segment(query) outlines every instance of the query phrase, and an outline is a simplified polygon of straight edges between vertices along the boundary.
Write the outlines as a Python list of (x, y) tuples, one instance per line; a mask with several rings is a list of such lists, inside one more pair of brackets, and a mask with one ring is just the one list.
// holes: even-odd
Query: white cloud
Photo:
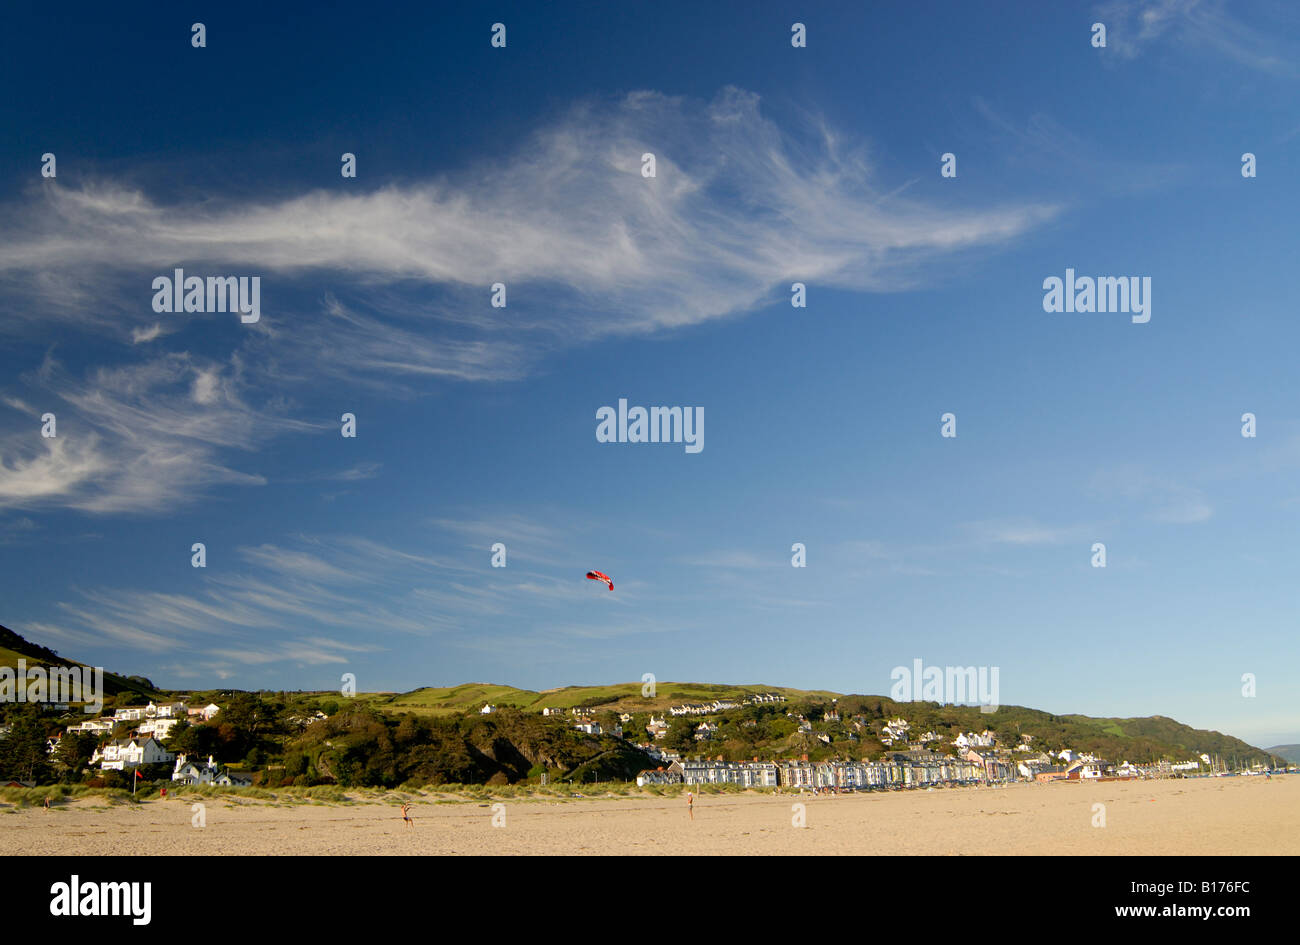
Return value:
[(1276, 75), (1292, 77), (1296, 75), (1297, 46), (1282, 39), (1288, 16), (1293, 18), (1294, 10), (1290, 4), (1251, 3), (1251, 23), (1244, 22), (1233, 15), (1235, 5), (1218, 0), (1112, 0), (1097, 7), (1097, 19), (1107, 24), (1107, 47), (1123, 59), (1135, 59), (1157, 45), (1182, 47), (1193, 52), (1204, 52), (1234, 61), (1251, 69)]
[[(0, 215), (0, 288), (40, 304), (17, 304), (4, 329), (47, 337), (51, 324), (119, 335), (152, 354), (163, 335), (206, 319), (227, 319), (226, 326), (206, 335), (230, 347), (224, 359), (174, 351), (72, 377), (48, 359), (34, 385), (72, 410), (56, 442), (0, 433), (0, 506), (52, 504), (99, 512), (162, 510), (201, 497), (214, 486), (263, 484), (226, 452), (258, 450), (274, 437), (323, 429), (291, 418), (291, 403), (258, 393), (318, 385), (325, 375), (390, 390), (418, 390), (426, 380), (499, 381), (526, 377), (549, 352), (606, 337), (663, 331), (748, 311), (785, 293), (791, 281), (858, 290), (899, 290), (935, 270), (929, 265), (959, 250), (988, 247), (1024, 234), (1053, 215), (1053, 208), (1027, 204), (968, 210), (892, 196), (864, 156), (823, 125), (800, 137), (761, 113), (757, 96), (729, 87), (709, 103), (646, 92), (576, 106), (525, 140), (514, 152), (447, 176), (364, 191), (343, 188), (280, 199), (213, 199), (202, 204), (161, 204), (147, 194), (108, 181), (73, 189), (51, 180)], [(175, 314), (159, 319), (152, 309), (151, 278), (179, 266), (191, 273), (263, 275), (263, 320), (245, 327), (232, 315)], [(487, 290), (498, 280), (508, 285), (509, 309), (491, 309)], [(657, 178), (641, 177), (641, 154), (649, 149), (658, 155)]]
[(220, 448), (251, 451), (280, 434), (315, 432), (323, 426), (289, 418), (282, 402), (257, 407), (246, 399), (247, 387), (239, 357), (220, 365), (180, 351), (123, 367), (94, 369), (84, 378), (71, 377), (60, 365), (48, 358), (31, 382), (49, 404), (57, 404), (57, 437), (43, 438), (38, 427), (26, 423), (0, 438), (0, 508), (55, 504), (95, 512), (155, 511), (198, 500), (213, 485), (263, 485), (262, 476), (239, 471), (218, 458)]
[(132, 344), (138, 344), (147, 343), (169, 333), (160, 322), (156, 322), (146, 327), (136, 327), (132, 329)]
[[(796, 279), (837, 288), (884, 290), (907, 287), (921, 276), (921, 267), (950, 253), (1016, 238), (1052, 216), (1053, 208), (1033, 205), (963, 210), (890, 196), (865, 158), (825, 127), (805, 139), (784, 131), (760, 111), (757, 95), (728, 88), (708, 103), (640, 91), (613, 103), (587, 102), (534, 134), (515, 153), (441, 179), (387, 186), (366, 192), (318, 191), (283, 200), (211, 201), (202, 205), (161, 205), (145, 194), (110, 182), (73, 190), (53, 182), (11, 213), (0, 241), (0, 273), (42, 292), (36, 277), (132, 273), (130, 309), (158, 322), (149, 308), (148, 276), (182, 264), (190, 270), (260, 272), (285, 282), (306, 274), (362, 300), (330, 311), (372, 342), (349, 353), (363, 365), (468, 377), (496, 377), (520, 371), (533, 343), (552, 349), (601, 337), (678, 327), (750, 310)], [(306, 337), (311, 315), (278, 313), (263, 318)], [(499, 280), (510, 286), (509, 316), (488, 306), (488, 287)], [(354, 311), (394, 305), (409, 325)], [(658, 156), (657, 178), (642, 179), (639, 160), (647, 149)], [(419, 332), (437, 326), (442, 349), (434, 349)], [(63, 307), (63, 317), (85, 320), (83, 306)]]
[(113, 464), (99, 446), (98, 437), (92, 436), (79, 440), (63, 437), (43, 438), (37, 428), (28, 433), (14, 433), (0, 440), (0, 506), (26, 507), (80, 493), (87, 484), (111, 472)]

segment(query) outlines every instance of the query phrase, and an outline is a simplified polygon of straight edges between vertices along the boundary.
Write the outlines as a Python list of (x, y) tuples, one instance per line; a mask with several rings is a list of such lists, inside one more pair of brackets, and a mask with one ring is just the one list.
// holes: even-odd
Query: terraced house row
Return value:
[(812, 762), (805, 760), (773, 762), (726, 762), (719, 760), (677, 760), (665, 768), (643, 771), (638, 777), (637, 784), (733, 784), (743, 787), (783, 787), (814, 790), (822, 789), (855, 790), (878, 788), (923, 786), (944, 783), (966, 783), (1015, 780), (1014, 770), (1008, 762), (996, 757), (957, 758), (924, 751), (893, 752), (880, 761), (844, 762), (840, 761)]

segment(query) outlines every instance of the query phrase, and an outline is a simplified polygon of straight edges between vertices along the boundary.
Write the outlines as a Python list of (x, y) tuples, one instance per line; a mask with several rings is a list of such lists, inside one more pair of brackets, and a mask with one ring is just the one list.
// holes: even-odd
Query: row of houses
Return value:
[(743, 788), (770, 787), (816, 790), (859, 790), (872, 788), (905, 787), (1011, 779), (1009, 768), (998, 768), (992, 778), (988, 768), (981, 762), (929, 753), (899, 752), (881, 761), (846, 762), (842, 761), (810, 762), (806, 760), (773, 762), (726, 762), (719, 760), (676, 760), (666, 767), (640, 772), (637, 784), (733, 784)]
[(144, 707), (121, 707), (116, 710), (113, 717), (117, 721), (140, 721), (148, 719), (186, 719), (208, 721), (221, 710), (214, 704), (192, 708), (183, 702), (156, 704), (151, 701)]
[(669, 714), (676, 717), (692, 715), (705, 715), (732, 710), (740, 707), (740, 703), (730, 700), (719, 699), (711, 703), (695, 702), (689, 702), (669, 707)]
[(729, 699), (719, 699), (712, 702), (689, 702), (669, 707), (669, 714), (673, 716), (704, 715), (737, 709), (743, 706), (779, 703), (786, 702), (786, 697), (780, 694), (768, 692), (750, 695), (745, 697), (739, 702)]
[(184, 784), (212, 784), (222, 786), (250, 786), (252, 778), (232, 772), (216, 763), (210, 754), (205, 765), (188, 760), (186, 755), (169, 752), (151, 737), (114, 740), (97, 750), (91, 762), (101, 762), (101, 770), (122, 770), (146, 764), (156, 764), (174, 761), (175, 766), (170, 780)]
[(169, 752), (153, 737), (133, 737), (112, 741), (98, 748), (92, 757), (92, 763), (99, 763), (102, 770), (124, 770), (150, 764), (176, 763), (170, 780), (184, 784), (210, 784), (222, 786), (249, 786), (253, 782), (250, 777), (236, 773), (216, 763), (210, 754), (205, 764), (188, 760), (186, 755)]
[[(155, 703), (151, 701), (145, 706), (118, 707), (113, 715), (69, 725), (66, 732), (108, 735), (121, 723), (135, 723), (130, 736), (109, 741), (97, 747), (91, 758), (91, 764), (98, 764), (102, 770), (123, 770), (144, 765), (172, 762), (178, 757), (163, 746), (162, 741), (168, 738), (175, 727), (183, 722), (208, 722), (220, 713), (220, 707), (213, 703), (200, 707), (189, 707), (186, 702)], [(56, 751), (62, 734), (48, 740), (47, 749), (52, 754)]]
[(1008, 751), (972, 748), (954, 757), (919, 749), (890, 752), (881, 761), (827, 761), (733, 762), (704, 759), (687, 760), (668, 753), (653, 753), (670, 764), (639, 773), (636, 784), (735, 785), (745, 788), (778, 787), (806, 790), (855, 790), (898, 787), (921, 787), (945, 784), (1002, 783), (1021, 779), (1035, 781), (1085, 781), (1105, 779), (1167, 777), (1197, 767), (1194, 762), (1180, 764), (1164, 762), (1141, 766), (1124, 763), (1118, 766), (1090, 755), (1058, 765), (1046, 754), (1013, 763)]
[(138, 722), (137, 733), (166, 738), (173, 727), (183, 721), (197, 723), (209, 721), (220, 712), (220, 707), (214, 704), (192, 708), (183, 702), (157, 704), (150, 702), (146, 706), (118, 708), (111, 717), (107, 716), (101, 718), (88, 720), (68, 726), (67, 731), (100, 734), (110, 733), (120, 722)]

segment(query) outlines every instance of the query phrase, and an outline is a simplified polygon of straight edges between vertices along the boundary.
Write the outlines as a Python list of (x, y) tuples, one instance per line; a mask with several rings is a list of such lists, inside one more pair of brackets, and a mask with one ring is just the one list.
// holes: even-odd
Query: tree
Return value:
[(235, 693), (218, 717), (218, 730), (227, 736), (228, 748), (235, 756), (243, 757), (254, 748), (260, 746), (265, 737), (281, 732), (281, 716), (284, 709), (283, 704), (268, 703), (251, 693)]
[(168, 750), (198, 758), (221, 754), (222, 744), (217, 726), (213, 724), (177, 726), (168, 740)]
[(694, 749), (696, 744), (694, 737), (695, 724), (690, 716), (685, 716), (674, 719), (670, 724), (668, 732), (664, 740), (666, 747), (671, 750), (685, 753)]
[(90, 760), (97, 746), (97, 739), (95, 735), (87, 733), (75, 733), (67, 732), (61, 737), (53, 757), (56, 765), (66, 768), (69, 772), (76, 774), (89, 765)]
[(39, 708), (29, 705), (12, 717), (12, 727), (8, 736), (0, 741), (0, 778), (42, 783), (52, 780), (47, 745), (47, 735)]

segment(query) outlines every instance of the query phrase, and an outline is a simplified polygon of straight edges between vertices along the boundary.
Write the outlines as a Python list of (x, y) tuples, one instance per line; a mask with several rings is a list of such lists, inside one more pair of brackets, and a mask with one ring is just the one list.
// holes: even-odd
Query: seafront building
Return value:
[(637, 784), (734, 784), (740, 787), (778, 787), (805, 790), (860, 790), (878, 788), (928, 786), (943, 783), (967, 783), (1013, 780), (1010, 765), (1000, 765), (991, 769), (982, 764), (923, 751), (892, 752), (882, 761), (845, 762), (841, 761), (811, 762), (805, 759), (776, 762), (727, 762), (720, 760), (676, 760), (666, 767), (643, 771), (638, 775)]

